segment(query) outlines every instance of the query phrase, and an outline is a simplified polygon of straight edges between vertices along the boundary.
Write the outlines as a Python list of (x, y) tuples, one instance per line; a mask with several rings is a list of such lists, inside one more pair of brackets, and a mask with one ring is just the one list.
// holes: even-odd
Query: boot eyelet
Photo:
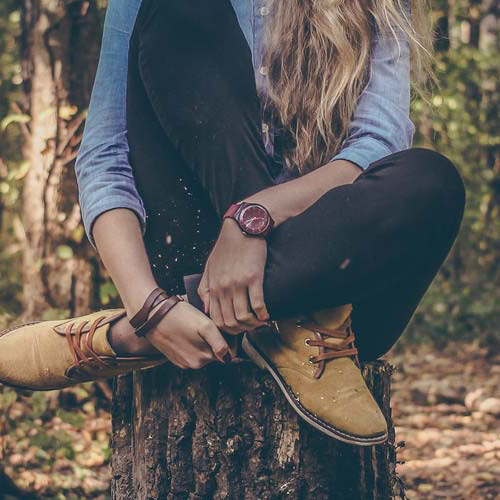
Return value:
[(314, 356), (312, 355), (310, 356), (309, 357), (309, 364), (312, 364), (310, 365), (314, 364)]
[(309, 347), (310, 347), (310, 343), (311, 339), (310, 338), (306, 338), (304, 341), (304, 344)]

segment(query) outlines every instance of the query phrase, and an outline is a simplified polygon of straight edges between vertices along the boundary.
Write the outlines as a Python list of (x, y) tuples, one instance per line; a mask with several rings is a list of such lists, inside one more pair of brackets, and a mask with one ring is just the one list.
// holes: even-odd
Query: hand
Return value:
[[(147, 333), (146, 337), (154, 347), (164, 354), (171, 362), (181, 368), (199, 369), (210, 363), (218, 360), (224, 364), (224, 356), (230, 359), (229, 347), (225, 339), (212, 320), (187, 302), (180, 302), (167, 313), (154, 328)], [(149, 318), (161, 304), (152, 309), (148, 316)]]
[(205, 311), (220, 329), (232, 334), (236, 334), (266, 325), (269, 319), (269, 315), (264, 302), (263, 289), (264, 270), (267, 256), (267, 242), (261, 238), (249, 237), (243, 234), (234, 220), (226, 219), (223, 224), (219, 237), (207, 261), (203, 275), (198, 289), (198, 293), (203, 302)]

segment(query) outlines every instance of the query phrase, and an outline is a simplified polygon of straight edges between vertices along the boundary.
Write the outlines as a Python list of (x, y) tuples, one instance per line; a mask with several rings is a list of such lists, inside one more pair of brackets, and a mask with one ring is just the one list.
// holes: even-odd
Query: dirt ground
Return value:
[[(456, 345), (442, 351), (435, 348), (410, 346), (389, 354), (388, 359), (394, 366), (392, 404), (397, 436), (399, 463), (397, 469), (401, 487), (400, 498), (433, 500), (454, 499), (475, 500), (500, 499), (500, 356), (473, 345)], [(42, 499), (67, 500), (92, 499), (107, 500), (109, 496), (109, 447), (110, 423), (108, 393), (105, 387), (87, 384), (78, 388), (45, 394), (36, 393), (29, 397), (21, 397), (10, 390), (0, 389), (0, 463), (18, 486), (34, 492)]]
[(396, 441), (405, 447), (399, 447), (397, 472), (409, 500), (431, 500), (456, 499), (473, 500), (500, 499), (500, 356), (472, 345), (455, 345), (442, 352), (436, 349), (409, 347), (403, 353), (389, 355), (389, 360), (396, 368), (393, 378), (392, 406), (396, 429)]

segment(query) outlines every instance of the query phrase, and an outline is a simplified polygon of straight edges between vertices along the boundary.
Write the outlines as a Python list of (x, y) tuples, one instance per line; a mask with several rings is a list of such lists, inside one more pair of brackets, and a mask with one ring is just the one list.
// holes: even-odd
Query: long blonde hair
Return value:
[(283, 155), (287, 166), (296, 168), (302, 174), (326, 163), (341, 147), (347, 135), (349, 124), (360, 96), (369, 79), (371, 56), (371, 45), (375, 34), (392, 37), (399, 48), (402, 32), (409, 41), (412, 66), (412, 82), (415, 89), (421, 92), (427, 79), (431, 76), (432, 42), (433, 37), (425, 0), (273, 0), (271, 7), (271, 21), (266, 37), (266, 51), (264, 62), (268, 67), (268, 98), (264, 103), (264, 107), (282, 128), (285, 145)]

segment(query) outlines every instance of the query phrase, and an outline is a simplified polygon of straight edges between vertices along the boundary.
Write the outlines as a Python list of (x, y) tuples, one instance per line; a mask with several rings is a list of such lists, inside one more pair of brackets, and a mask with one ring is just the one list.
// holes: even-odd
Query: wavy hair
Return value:
[(272, 0), (270, 22), (266, 35), (266, 52), (264, 60), (268, 68), (269, 97), (264, 101), (264, 108), (279, 124), (284, 141), (283, 156), (288, 168), (297, 168), (301, 175), (322, 165), (338, 152), (347, 136), (349, 125), (361, 93), (369, 81), (372, 43), (375, 36), (392, 37), (401, 53), (401, 34), (405, 34), (409, 44), (412, 67), (412, 84), (418, 93), (422, 93), (431, 74), (433, 33), (425, 0)]

